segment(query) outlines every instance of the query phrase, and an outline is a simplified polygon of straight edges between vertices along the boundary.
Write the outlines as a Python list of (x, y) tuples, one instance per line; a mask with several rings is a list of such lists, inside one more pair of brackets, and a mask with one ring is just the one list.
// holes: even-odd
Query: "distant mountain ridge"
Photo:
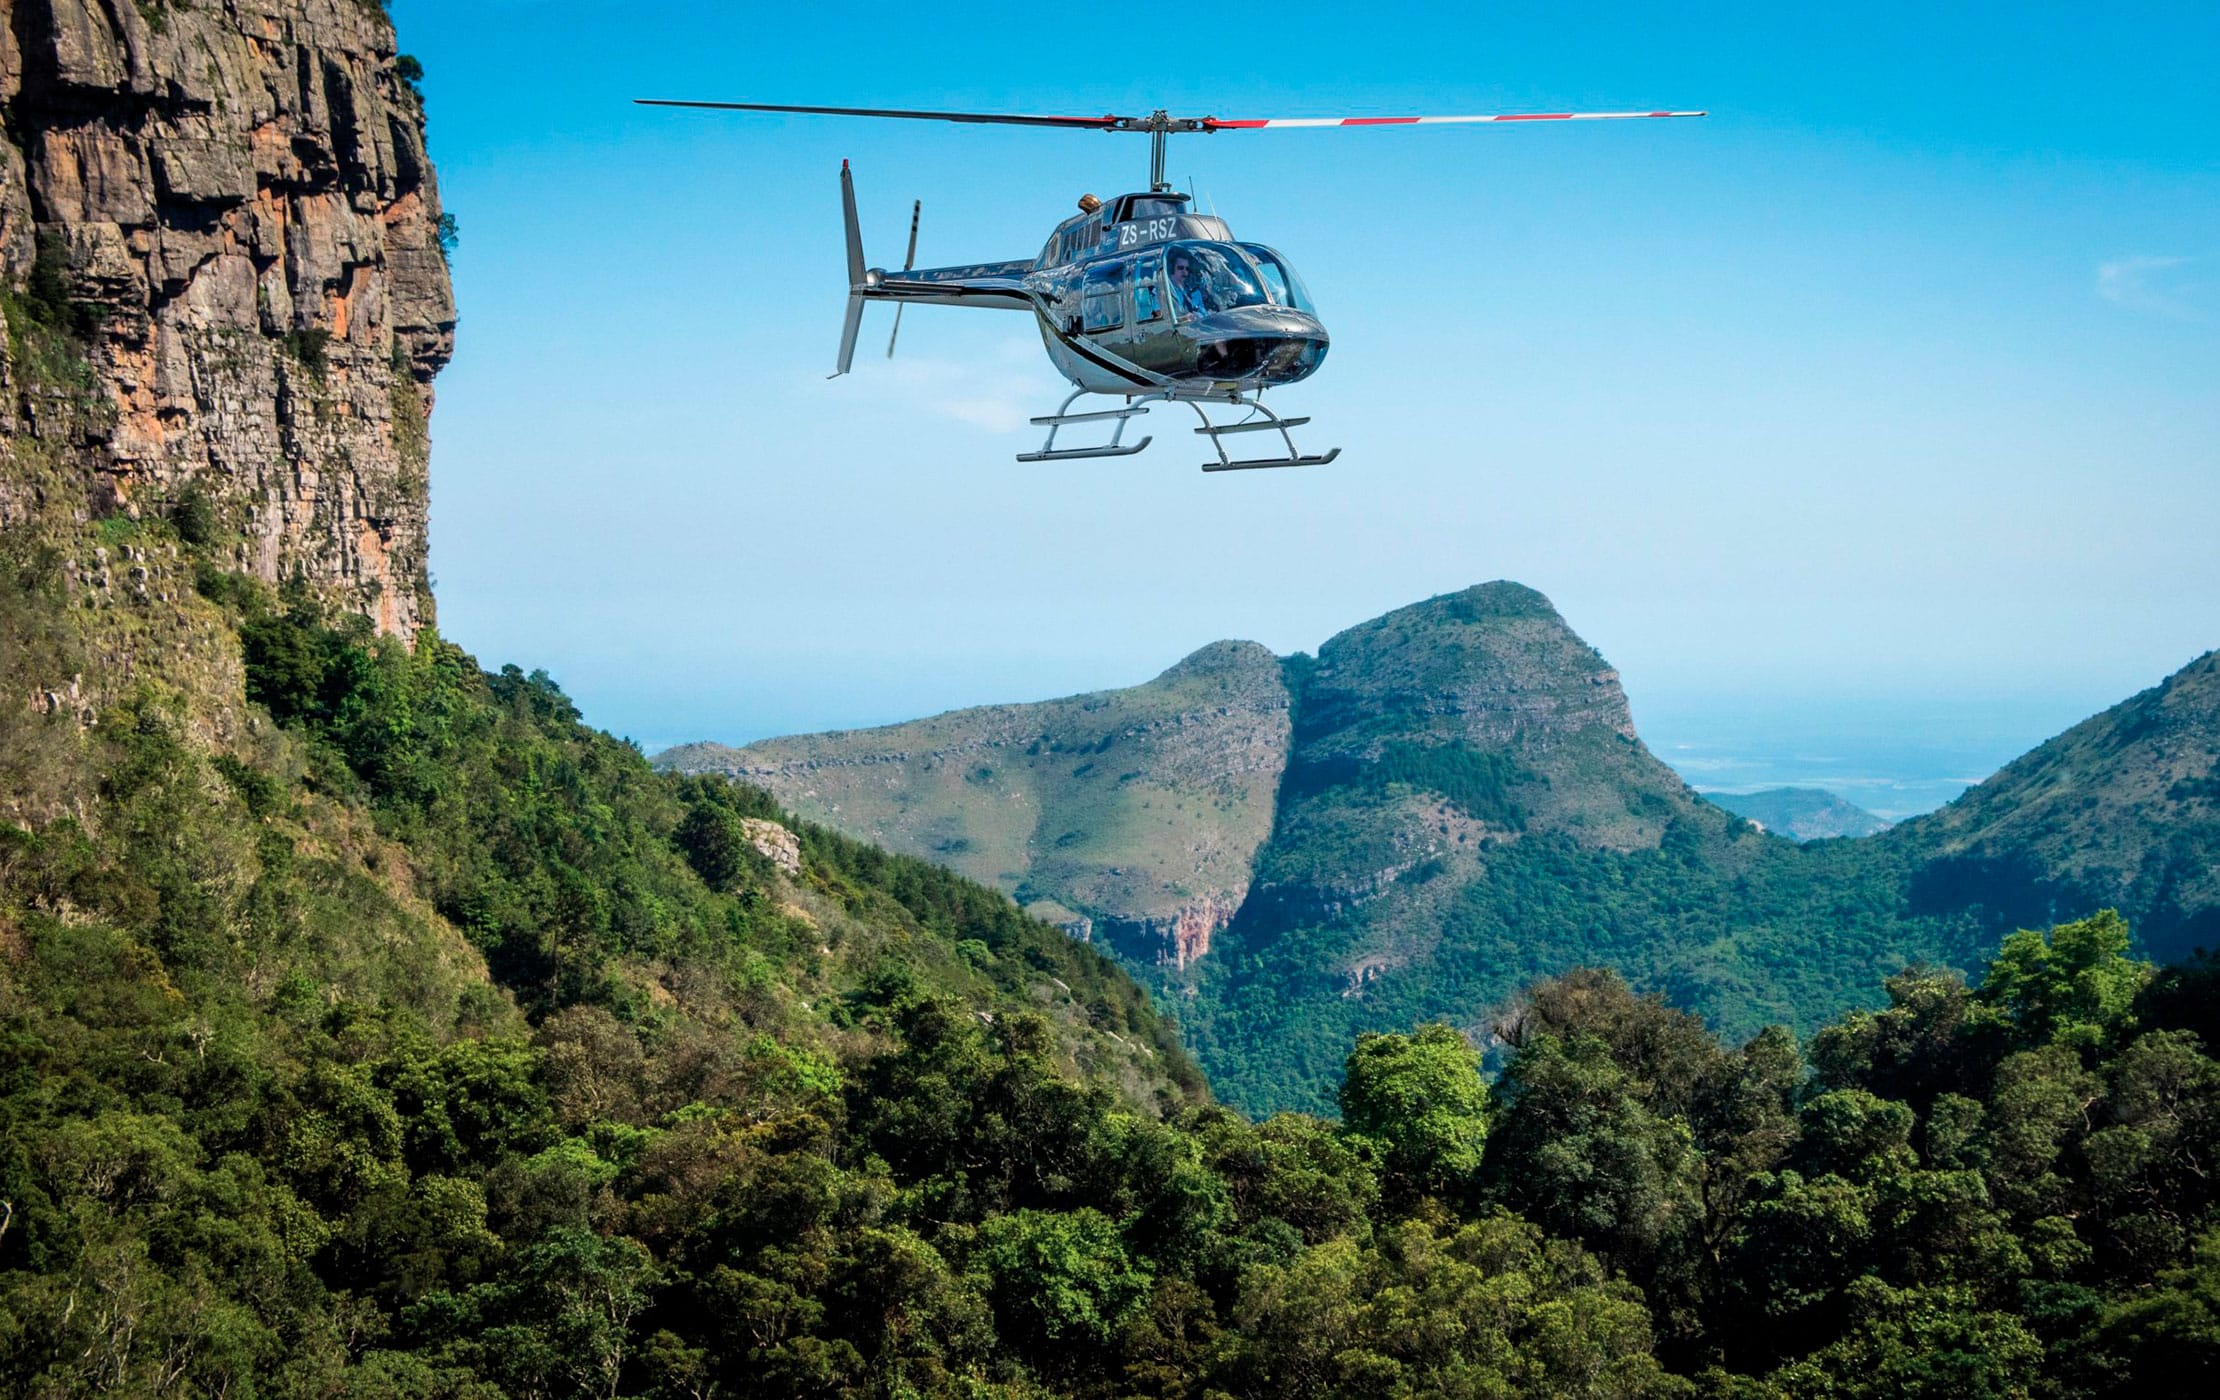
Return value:
[(1703, 795), (1712, 803), (1757, 823), (1766, 830), (1798, 841), (1867, 836), (1888, 829), (1892, 823), (1821, 788), (1778, 787), (1742, 794), (1708, 792)]
[(1616, 673), (1535, 590), (1501, 581), (1426, 600), (1345, 630), (1310, 656), (1276, 659), (1254, 643), (1218, 643), (1144, 686), (1049, 702), (968, 710), (896, 726), (662, 755), (664, 765), (743, 777), (809, 817), (995, 883), (1078, 934), (1105, 942), (1167, 1002), (1223, 1095), (1252, 1109), (1321, 1105), (1353, 1035), (1439, 1017), (1477, 1028), (1488, 1006), (1524, 983), (1584, 962), (1610, 965), (1736, 1034), (1773, 1020), (1807, 1028), (1870, 996), (1875, 979), (1914, 959), (1968, 966), (2002, 930), (2118, 905), (2156, 955), (2179, 954), (2220, 923), (2213, 762), (2220, 749), (2220, 674), (2213, 656), (2023, 758), (1940, 812), (1873, 836), (1799, 846), (1705, 800), (1640, 742)]

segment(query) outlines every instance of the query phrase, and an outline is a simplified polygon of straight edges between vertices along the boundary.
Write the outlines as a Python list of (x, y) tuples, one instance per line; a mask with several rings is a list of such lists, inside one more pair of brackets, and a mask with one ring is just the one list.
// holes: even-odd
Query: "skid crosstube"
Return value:
[[(1202, 423), (1193, 432), (1210, 438), (1218, 459), (1201, 465), (1206, 473), (1324, 465), (1337, 459), (1342, 449), (1334, 448), (1320, 454), (1302, 454), (1294, 444), (1291, 429), (1310, 423), (1309, 417), (1281, 417), (1254, 398), (1245, 397), (1238, 390), (1223, 392), (1184, 392), (1174, 389), (1135, 396), (1122, 408), (1076, 412), (1070, 409), (1087, 390), (1079, 390), (1068, 396), (1056, 413), (1034, 417), (1029, 421), (1050, 430), (1040, 450), (1017, 455), (1018, 462), (1031, 463), (1135, 455), (1154, 441), (1147, 436), (1132, 444), (1123, 441), (1126, 424), (1159, 403), (1183, 403), (1194, 409)], [(1284, 456), (1232, 459), (1221, 440), (1224, 436), (1252, 432), (1278, 432), (1287, 451)], [(1084, 447), (1057, 447), (1057, 435), (1069, 425), (1110, 421), (1116, 425), (1108, 442)], [(1247, 410), (1249, 416), (1231, 423), (1213, 423), (1202, 403), (1213, 402)]]
[[(1041, 449), (1035, 452), (1018, 454), (1016, 461), (1027, 463), (1134, 455), (1150, 445), (1152, 438), (1145, 436), (1135, 443), (1124, 444), (1123, 437), (1128, 421), (1148, 413), (1147, 403), (1134, 403), (1122, 408), (1074, 413), (1069, 410), (1087, 390), (1077, 390), (1068, 396), (1056, 413), (1032, 418), (1033, 425), (1047, 427), (1049, 431)], [(1057, 434), (1069, 424), (1115, 421), (1116, 426), (1108, 443), (1085, 447), (1057, 448)]]

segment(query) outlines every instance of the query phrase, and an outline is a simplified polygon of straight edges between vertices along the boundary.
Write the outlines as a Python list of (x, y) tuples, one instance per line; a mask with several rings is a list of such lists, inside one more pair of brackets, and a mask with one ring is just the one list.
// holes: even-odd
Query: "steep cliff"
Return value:
[[(7, 353), (0, 365), (0, 526), (165, 518), (240, 569), (274, 582), (304, 580), (332, 603), (406, 639), (432, 616), (426, 569), (428, 423), (432, 379), (451, 354), (455, 322), (434, 173), (425, 153), (423, 103), (397, 60), (391, 21), (368, 0), (0, 0), (0, 271), (9, 289)], [(139, 547), (119, 528), (99, 543), (70, 543), (80, 584), (97, 592), (121, 582), (159, 595), (179, 588), (162, 543)]]
[(1520, 839), (1525, 833), (1560, 832), (1582, 847), (1626, 851), (1656, 848), (1669, 822), (1711, 813), (1673, 772), (1640, 745), (1616, 670), (1569, 628), (1542, 594), (1513, 582), (1497, 582), (1426, 600), (1350, 628), (1324, 643), (1301, 694), (1293, 754), (1281, 795), (1277, 829), (1260, 865), (1261, 894), (1284, 885), (1297, 900), (1308, 884), (1328, 903), (1352, 880), (1373, 889), (1423, 861)]

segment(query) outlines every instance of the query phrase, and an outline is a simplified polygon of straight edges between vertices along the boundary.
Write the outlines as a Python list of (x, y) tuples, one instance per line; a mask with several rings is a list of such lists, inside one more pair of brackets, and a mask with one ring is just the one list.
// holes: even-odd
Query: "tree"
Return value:
[(1287, 1265), (1259, 1268), (1244, 1287), (1234, 1337), (1213, 1380), (1228, 1394), (1265, 1400), (1307, 1400), (1311, 1397), (1504, 1396), (1628, 1397), (1677, 1393), (1651, 1352), (1651, 1327), (1635, 1289), (1608, 1278), (1596, 1259), (1564, 1241), (1547, 1240), (1536, 1227), (1498, 1210), (1470, 1224), (1444, 1228), (1414, 1218), (1384, 1231), (1373, 1246), (1339, 1239), (1309, 1250)]
[(2204, 1235), (2189, 1265), (2165, 1273), (2157, 1287), (2108, 1307), (2092, 1339), (2093, 1369), (2107, 1381), (2111, 1393), (2151, 1397), (2155, 1400), (2200, 1400), (2220, 1389), (2220, 1230)]
[(1915, 1116), (1903, 1103), (1887, 1101), (1859, 1088), (1821, 1094), (1805, 1104), (1800, 1115), (1802, 1131), (1795, 1158), (1809, 1175), (1835, 1174), (1861, 1184), (1871, 1184), (1884, 1177), (1908, 1171), (1918, 1163), (1909, 1143)]
[(2116, 911), (2105, 910), (2087, 919), (2055, 926), (2046, 934), (2024, 929), (2009, 936), (1988, 968), (1977, 994), (1982, 1003), (1999, 1008), (2012, 1020), (2025, 1044), (2059, 1043), (2089, 1052), (2129, 1025), (2136, 1000), (2156, 972), (2154, 964), (2126, 957), (2131, 932)]
[(1130, 1313), (1148, 1298), (1153, 1280), (1147, 1267), (1130, 1256), (1115, 1224), (1097, 1210), (1086, 1208), (1067, 1212), (1022, 1210), (990, 1219), (981, 1227), (974, 1262), (986, 1272), (1000, 1335), (1040, 1368), (1056, 1374), (1082, 1368), (1104, 1356)]
[(1853, 1326), (1840, 1341), (1774, 1374), (1773, 1380), (1789, 1395), (1835, 1400), (2020, 1400), (2031, 1393), (2043, 1358), (2042, 1342), (2018, 1319), (2005, 1312), (1983, 1309), (1968, 1290), (1955, 1288), (1895, 1289), (1869, 1276), (1850, 1286)]
[(1542, 1034), (1523, 1047), (1496, 1086), (1504, 1106), (1488, 1148), (1488, 1177), (1500, 1198), (1543, 1226), (1578, 1239), (1639, 1278), (1654, 1279), (1701, 1219), (1690, 1130), (1684, 1121), (1664, 1119), (1644, 1108), (1602, 1040), (1580, 1033), (1567, 1040)]
[(1362, 1035), (1348, 1058), (1340, 1099), (1345, 1128), (1383, 1146), (1389, 1186), (1406, 1200), (1428, 1195), (1455, 1195), (1468, 1189), (1480, 1172), (1488, 1129), (1488, 1097), (1477, 1052), (1456, 1029), (1438, 1023), (1424, 1026), (1411, 1036), (1374, 1034)]

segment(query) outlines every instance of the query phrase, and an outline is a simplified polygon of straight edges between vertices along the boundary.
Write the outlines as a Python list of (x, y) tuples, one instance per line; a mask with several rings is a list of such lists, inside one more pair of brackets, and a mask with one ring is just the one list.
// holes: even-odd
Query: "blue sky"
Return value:
[[(1288, 652), (1400, 603), (1500, 576), (1536, 585), (1619, 667), (1652, 742), (1724, 742), (1740, 727), (1940, 726), (2004, 755), (2220, 646), (2220, 121), (2210, 110), (2220, 8), (2184, 6), (1508, 6), (852, 7), (393, 0), (403, 48), (424, 61), (433, 153), (460, 230), (460, 343), (434, 418), (434, 558), (444, 630), (488, 661), (546, 666), (599, 724), (647, 743), (756, 737), (1139, 681), (1214, 637), (1251, 637)], [(633, 96), (1084, 113), (1152, 109), (1227, 117), (1706, 107), (1705, 122), (1235, 133), (1173, 140), (1172, 178), (1303, 270), (1336, 342), (1327, 368), (1282, 401), (1343, 457), (1327, 469), (1204, 477), (1190, 434), (1159, 424), (1157, 447), (1125, 461), (1017, 465), (1062, 387), (1021, 317), (930, 307), (905, 316), (899, 359), (883, 359), (886, 312), (870, 313), (855, 375), (828, 383), (843, 299), (836, 169), (854, 161), (870, 260), (898, 263), (911, 199), (924, 198), (921, 262), (1030, 255), (1079, 194), (1138, 187), (1146, 141), (1125, 135), (642, 110)]]

